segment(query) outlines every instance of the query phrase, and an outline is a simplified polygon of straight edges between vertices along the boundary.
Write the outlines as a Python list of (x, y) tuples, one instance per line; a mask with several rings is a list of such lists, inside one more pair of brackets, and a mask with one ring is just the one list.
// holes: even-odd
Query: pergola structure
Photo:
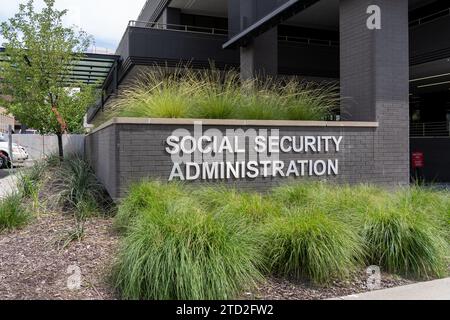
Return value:
[[(106, 79), (110, 78), (110, 74), (112, 79), (118, 79), (113, 75), (117, 74), (117, 70), (118, 62), (120, 57), (116, 55), (89, 53), (85, 53), (83, 58), (74, 64), (73, 72), (68, 75), (67, 83), (83, 83), (91, 85), (97, 85), (102, 87)], [(0, 61), (7, 61), (7, 57), (5, 51), (5, 49), (0, 47)]]

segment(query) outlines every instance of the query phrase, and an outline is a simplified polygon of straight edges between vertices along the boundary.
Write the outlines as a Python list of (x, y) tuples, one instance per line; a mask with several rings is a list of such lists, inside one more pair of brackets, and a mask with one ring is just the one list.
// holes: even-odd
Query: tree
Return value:
[(45, 5), (41, 12), (35, 12), (34, 0), (30, 0), (25, 4), (21, 4), (18, 13), (12, 18), (0, 25), (0, 33), (6, 41), (5, 46), (6, 61), (1, 66), (2, 93), (11, 97), (10, 101), (2, 100), (7, 110), (27, 126), (36, 129), (42, 134), (56, 134), (58, 139), (59, 153), (61, 160), (63, 156), (62, 136), (66, 133), (80, 132), (82, 129), (83, 117), (88, 107), (94, 103), (96, 90), (92, 86), (70, 81), (70, 76), (73, 72), (75, 66), (80, 60), (92, 42), (92, 38), (82, 31), (74, 27), (64, 27), (62, 19), (67, 14), (67, 10), (60, 11), (54, 8), (55, 0), (44, 0)]

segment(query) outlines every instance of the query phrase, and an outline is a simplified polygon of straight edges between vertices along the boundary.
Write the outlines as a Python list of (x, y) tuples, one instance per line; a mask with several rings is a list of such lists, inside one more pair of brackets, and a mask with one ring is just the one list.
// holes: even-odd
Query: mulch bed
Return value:
[[(21, 300), (36, 299), (115, 299), (114, 293), (108, 284), (107, 277), (112, 265), (112, 261), (118, 246), (118, 236), (114, 232), (112, 226), (112, 219), (102, 218), (94, 218), (88, 219), (85, 225), (85, 238), (81, 241), (74, 241), (64, 248), (61, 245), (76, 225), (73, 217), (56, 214), (45, 214), (37, 218), (28, 226), (21, 230), (6, 234), (0, 235), (0, 299), (17, 299)], [(70, 290), (67, 285), (68, 279), (74, 273), (68, 273), (69, 266), (78, 266), (81, 271), (81, 288), (77, 290)]]
[[(25, 228), (17, 231), (0, 235), (0, 299), (13, 299), (26, 300), (33, 299), (56, 300), (60, 299), (65, 300), (117, 299), (118, 298), (108, 281), (108, 277), (118, 248), (119, 237), (114, 231), (111, 218), (91, 218), (86, 221), (85, 228), (85, 238), (81, 241), (75, 241), (63, 249), (60, 244), (75, 227), (74, 218), (60, 214), (42, 214)], [(347, 281), (338, 281), (327, 287), (315, 286), (307, 282), (284, 279), (270, 278), (268, 282), (251, 292), (244, 293), (241, 299), (297, 300), (325, 299), (355, 294), (368, 291), (367, 286), (367, 276), (364, 271)], [(71, 275), (68, 271), (68, 266), (76, 266), (80, 268), (82, 276), (81, 286), (80, 290), (70, 290), (67, 285), (68, 279)], [(382, 274), (382, 288), (388, 288), (412, 283), (412, 281), (386, 274)]]
[[(253, 292), (249, 292), (244, 295), (243, 299), (270, 300), (321, 300), (342, 297), (370, 291), (367, 286), (367, 275), (362, 272), (345, 281), (336, 281), (328, 286), (318, 286), (306, 281), (300, 281), (296, 280), (272, 278), (266, 283)], [(411, 284), (415, 282), (388, 274), (382, 274), (380, 289), (384, 289)]]

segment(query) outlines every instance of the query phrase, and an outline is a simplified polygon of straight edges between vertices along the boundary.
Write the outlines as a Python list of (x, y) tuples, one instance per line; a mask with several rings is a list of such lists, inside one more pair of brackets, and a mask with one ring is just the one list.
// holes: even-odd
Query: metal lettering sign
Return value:
[[(341, 152), (343, 145), (343, 136), (293, 136), (289, 135), (281, 136), (278, 129), (246, 129), (227, 129), (225, 133), (217, 129), (209, 129), (203, 132), (202, 123), (196, 122), (194, 128), (194, 134), (183, 128), (175, 130), (165, 141), (167, 153), (171, 155), (173, 165), (170, 176), (168, 181), (177, 180), (186, 181), (203, 180), (254, 179), (258, 177), (274, 177), (335, 176), (339, 174), (339, 159), (335, 158), (337, 154)], [(288, 160), (280, 160), (280, 154), (287, 154), (292, 155)], [(317, 156), (321, 154), (325, 155), (323, 159)], [(297, 155), (302, 154), (301, 160)]]

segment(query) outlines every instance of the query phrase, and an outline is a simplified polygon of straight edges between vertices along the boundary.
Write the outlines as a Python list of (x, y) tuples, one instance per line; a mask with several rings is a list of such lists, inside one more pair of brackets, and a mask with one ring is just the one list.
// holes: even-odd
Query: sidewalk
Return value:
[(0, 172), (0, 199), (10, 194), (15, 190), (16, 182), (16, 176), (13, 174), (8, 170), (1, 169)]
[(333, 300), (450, 300), (450, 278), (438, 280), (427, 282), (419, 283), (411, 285), (383, 290), (374, 291), (367, 293), (332, 299)]

